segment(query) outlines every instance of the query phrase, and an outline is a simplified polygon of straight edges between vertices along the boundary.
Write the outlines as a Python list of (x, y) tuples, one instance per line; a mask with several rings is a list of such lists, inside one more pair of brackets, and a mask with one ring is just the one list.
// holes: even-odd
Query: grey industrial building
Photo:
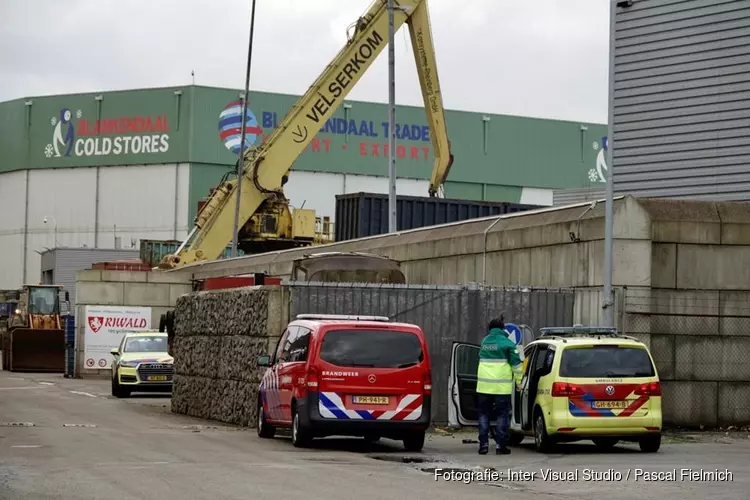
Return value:
[(629, 0), (617, 2), (615, 25), (613, 125), (614, 129), (613, 154), (614, 190), (616, 194), (630, 194), (640, 197), (661, 197), (740, 201), (750, 200), (750, 61), (750, 0)]
[(41, 253), (41, 273), (42, 283), (62, 285), (64, 290), (70, 291), (71, 308), (75, 311), (76, 295), (76, 271), (90, 269), (95, 263), (125, 260), (139, 260), (139, 249), (111, 249), (83, 247), (79, 248), (64, 248), (48, 249)]
[[(614, 32), (613, 97), (610, 101), (610, 115), (613, 126), (613, 182), (615, 194), (631, 194), (635, 196), (723, 201), (750, 201), (750, 34), (750, 0), (615, 0)], [(604, 197), (604, 187), (557, 190), (553, 192), (553, 205), (560, 206)]]

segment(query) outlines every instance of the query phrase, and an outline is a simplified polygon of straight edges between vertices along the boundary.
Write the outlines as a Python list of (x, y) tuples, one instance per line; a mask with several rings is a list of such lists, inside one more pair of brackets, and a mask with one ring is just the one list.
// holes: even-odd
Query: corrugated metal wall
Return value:
[(26, 202), (26, 187), (27, 171), (0, 174), (0, 289), (15, 289), (21, 284), (24, 261), (24, 217)]
[(603, 199), (606, 195), (605, 189), (601, 187), (590, 188), (553, 190), (553, 206), (561, 206), (595, 200)]
[(559, 289), (536, 289), (472, 288), (465, 286), (434, 286), (333, 283), (326, 284), (290, 283), (292, 319), (302, 313), (331, 314), (384, 315), (396, 321), (418, 324), (425, 332), (432, 364), (433, 390), (432, 417), (436, 423), (448, 422), (448, 375), (453, 341), (480, 343), (486, 332), (486, 326), (491, 318), (504, 311), (507, 322), (530, 325), (536, 333), (543, 326), (572, 326), (575, 296), (573, 290)]
[(41, 272), (52, 271), (54, 284), (63, 285), (64, 289), (70, 292), (71, 310), (75, 310), (75, 273), (79, 270), (90, 269), (93, 263), (129, 259), (139, 259), (139, 249), (119, 249), (73, 248), (59, 248), (48, 252), (44, 252), (41, 257)]
[(614, 125), (614, 189), (617, 194), (723, 200), (750, 200), (750, 113), (750, 0), (635, 0), (630, 7), (618, 7), (616, 14)]
[(46, 250), (61, 247), (115, 248), (119, 242), (120, 248), (137, 247), (139, 239), (184, 239), (187, 233), (189, 164), (166, 164), (162, 165), (45, 169), (40, 169), (0, 174), (0, 256), (0, 288), (16, 288), (23, 282), (40, 282), (40, 254)]

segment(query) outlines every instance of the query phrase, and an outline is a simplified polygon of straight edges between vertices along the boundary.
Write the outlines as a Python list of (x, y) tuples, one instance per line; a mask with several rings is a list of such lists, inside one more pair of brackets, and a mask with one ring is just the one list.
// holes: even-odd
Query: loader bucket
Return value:
[(65, 373), (65, 335), (64, 330), (43, 330), (23, 328), (15, 328), (10, 333), (9, 352), (7, 358), (9, 370), (15, 372), (30, 372)]

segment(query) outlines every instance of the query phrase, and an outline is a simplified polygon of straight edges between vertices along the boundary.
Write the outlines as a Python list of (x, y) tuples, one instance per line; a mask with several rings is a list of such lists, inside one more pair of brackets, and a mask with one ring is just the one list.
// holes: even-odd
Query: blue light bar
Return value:
[(556, 336), (575, 335), (617, 335), (617, 329), (613, 327), (583, 326), (574, 326), (572, 327), (547, 327), (541, 328), (542, 335)]

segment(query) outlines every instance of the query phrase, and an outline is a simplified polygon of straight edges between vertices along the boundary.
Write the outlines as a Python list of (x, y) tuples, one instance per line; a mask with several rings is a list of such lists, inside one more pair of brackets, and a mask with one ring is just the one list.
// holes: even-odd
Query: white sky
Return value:
[[(190, 84), (193, 69), (196, 84), (237, 88), (244, 86), (251, 0), (0, 0), (0, 101), (27, 96)], [(608, 26), (608, 0), (430, 0), (431, 17), (445, 106), (450, 109), (607, 123)], [(251, 90), (303, 94), (345, 42), (346, 28), (366, 10), (370, 0), (257, 0)], [(405, 27), (396, 34), (396, 103), (422, 106), (413, 58)], [(386, 49), (347, 99), (388, 102)]]

